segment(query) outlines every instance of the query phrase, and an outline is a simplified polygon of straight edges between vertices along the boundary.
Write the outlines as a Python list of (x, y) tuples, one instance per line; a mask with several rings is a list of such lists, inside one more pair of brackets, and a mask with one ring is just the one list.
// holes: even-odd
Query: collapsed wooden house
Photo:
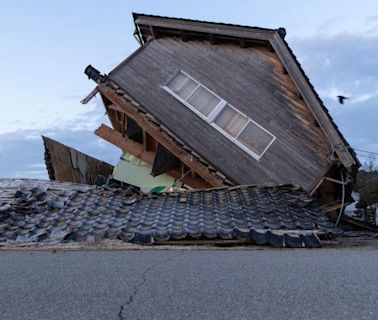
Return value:
[(151, 176), (167, 174), (191, 188), (200, 188), (246, 184), (273, 184), (292, 183), (298, 185), (332, 209), (340, 208), (348, 202), (359, 164), (358, 160), (330, 116), (285, 40), (285, 30), (281, 28), (276, 30), (254, 27), (171, 18), (140, 14), (133, 14), (136, 29), (134, 34), (141, 46), (107, 75), (103, 75), (92, 66), (88, 66), (85, 71), (89, 78), (96, 82), (97, 86), (83, 102), (87, 102), (99, 91), (113, 129), (103, 124), (96, 131), (97, 135), (151, 166)]

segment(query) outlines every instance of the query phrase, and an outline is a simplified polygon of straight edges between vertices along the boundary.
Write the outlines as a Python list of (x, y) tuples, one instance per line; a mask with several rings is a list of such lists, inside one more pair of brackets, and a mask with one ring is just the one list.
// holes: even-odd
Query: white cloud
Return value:
[(372, 99), (375, 95), (376, 97), (376, 93), (372, 94), (365, 94), (359, 95), (353, 98), (353, 100), (351, 100), (351, 104), (358, 104), (366, 101)]
[[(293, 39), (290, 43), (299, 60), (321, 98), (330, 112), (337, 125), (352, 147), (370, 151), (378, 152), (377, 140), (378, 134), (378, 58), (378, 36), (355, 33), (345, 33), (321, 37), (317, 36)], [(341, 106), (336, 99), (339, 94), (350, 98)]]
[(27, 140), (35, 140), (40, 139), (40, 135), (33, 133), (26, 135), (25, 138)]
[(45, 169), (45, 163), (32, 163), (34, 164), (29, 164), (28, 166), (29, 168), (40, 169)]
[[(25, 105), (22, 98), (18, 104), (14, 104), (7, 109), (7, 117), (0, 117), (0, 133), (12, 133), (22, 130), (45, 130), (52, 127), (57, 128), (73, 130), (79, 130), (93, 128), (101, 121), (106, 121), (104, 108), (98, 97), (94, 98), (88, 105), (81, 105), (78, 99), (72, 102), (71, 97), (67, 97), (56, 101), (43, 100), (43, 98), (39, 99), (41, 104), (49, 107), (40, 108), (36, 106)], [(49, 105), (55, 105), (52, 107)]]

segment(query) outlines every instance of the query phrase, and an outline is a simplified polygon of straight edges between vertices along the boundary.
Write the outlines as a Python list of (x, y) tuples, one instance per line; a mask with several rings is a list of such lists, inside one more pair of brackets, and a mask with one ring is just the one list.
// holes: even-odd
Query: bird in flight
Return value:
[(344, 100), (349, 99), (349, 97), (345, 97), (345, 96), (340, 95), (338, 96), (337, 97), (340, 104), (344, 104)]

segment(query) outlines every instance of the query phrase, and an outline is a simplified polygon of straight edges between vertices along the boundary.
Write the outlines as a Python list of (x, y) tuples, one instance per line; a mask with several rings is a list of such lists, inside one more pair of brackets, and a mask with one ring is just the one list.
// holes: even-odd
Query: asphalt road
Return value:
[(15, 252), (0, 252), (0, 319), (165, 319), (357, 319), (378, 319), (378, 250), (335, 249), (307, 250), (175, 250), (119, 251)]

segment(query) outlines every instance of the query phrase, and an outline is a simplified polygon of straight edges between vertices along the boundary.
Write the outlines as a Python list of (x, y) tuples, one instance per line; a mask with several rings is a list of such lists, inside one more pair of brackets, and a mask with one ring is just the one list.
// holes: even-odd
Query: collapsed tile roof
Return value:
[(291, 185), (267, 186), (249, 186), (227, 187), (192, 191), (183, 193), (170, 193), (143, 195), (134, 194), (127, 190), (39, 180), (2, 180), (0, 184), (0, 244), (16, 242), (43, 242), (76, 241), (111, 239), (119, 239), (129, 242), (144, 244), (171, 240), (208, 238), (233, 239), (244, 241), (252, 241), (258, 244), (268, 244), (279, 247), (317, 247), (321, 245), (315, 231), (332, 231), (333, 225), (327, 215), (320, 210), (315, 201), (299, 188)]

